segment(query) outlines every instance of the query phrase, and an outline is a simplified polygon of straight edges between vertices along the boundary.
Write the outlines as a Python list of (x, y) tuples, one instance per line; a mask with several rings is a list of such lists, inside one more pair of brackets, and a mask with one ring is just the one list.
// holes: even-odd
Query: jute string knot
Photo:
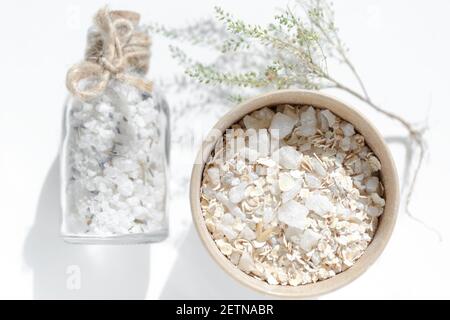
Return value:
[(133, 86), (144, 92), (150, 93), (152, 89), (152, 84), (136, 73), (147, 73), (150, 55), (149, 49), (151, 42), (147, 33), (137, 30), (139, 15), (133, 12), (121, 11), (113, 11), (109, 12), (107, 8), (100, 9), (93, 20), (97, 29), (89, 34), (86, 52), (84, 61), (71, 67), (67, 73), (66, 84), (69, 91), (75, 96), (84, 101), (94, 99), (103, 93), (109, 82), (113, 78)]

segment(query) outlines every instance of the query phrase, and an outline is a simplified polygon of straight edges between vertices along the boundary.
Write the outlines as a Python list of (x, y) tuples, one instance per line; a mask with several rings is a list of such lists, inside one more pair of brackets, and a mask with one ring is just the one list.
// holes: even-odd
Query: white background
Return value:
[[(0, 42), (0, 215), (0, 298), (264, 298), (260, 295), (238, 285), (215, 265), (202, 247), (192, 226), (187, 197), (187, 180), (195, 151), (178, 149), (179, 145), (174, 145), (172, 170), (171, 235), (164, 243), (147, 246), (77, 246), (64, 244), (58, 235), (59, 223), (59, 184), (57, 160), (61, 129), (63, 105), (66, 96), (65, 71), (82, 57), (86, 31), (96, 10), (103, 5), (105, 1), (0, 1)], [(430, 151), (413, 200), (413, 211), (420, 218), (440, 230), (444, 241), (439, 242), (435, 234), (408, 218), (402, 209), (392, 239), (380, 259), (360, 278), (346, 287), (321, 298), (450, 298), (448, 290), (450, 283), (449, 185), (450, 91), (449, 1), (388, 0), (335, 0), (336, 20), (351, 51), (351, 57), (360, 70), (370, 92), (377, 102), (413, 122), (422, 122), (428, 118), (429, 130), (427, 136)], [(176, 27), (211, 14), (216, 3), (250, 21), (269, 21), (276, 7), (286, 5), (285, 1), (216, 1), (147, 0), (143, 1), (109, 1), (112, 9), (131, 9), (141, 12), (144, 22), (157, 21)], [(402, 180), (405, 161), (410, 155), (398, 138), (406, 135), (401, 127), (346, 96), (336, 92), (368, 115), (389, 140)], [(171, 77), (179, 71), (170, 57), (164, 40), (156, 38), (153, 52), (151, 76), (158, 81)], [(212, 126), (218, 115), (213, 113), (211, 117), (190, 119), (184, 123), (187, 131), (192, 127), (204, 132)], [(74, 268), (81, 271), (81, 287), (77, 291), (67, 287), (68, 273)], [(179, 100), (175, 90), (167, 88), (167, 99), (174, 106)]]

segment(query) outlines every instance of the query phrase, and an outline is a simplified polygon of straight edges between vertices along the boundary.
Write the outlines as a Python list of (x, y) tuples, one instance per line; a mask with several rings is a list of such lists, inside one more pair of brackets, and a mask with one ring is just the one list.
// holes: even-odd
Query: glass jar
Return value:
[(167, 104), (161, 94), (154, 90), (146, 79), (150, 53), (150, 39), (145, 29), (139, 26), (139, 14), (127, 11), (109, 11), (105, 8), (99, 10), (88, 33), (85, 60), (69, 69), (66, 85), (71, 93), (66, 104), (61, 160), (62, 237), (67, 241), (74, 243), (142, 243), (162, 241), (168, 234), (167, 205), (167, 173), (169, 153), (169, 112)]
[(62, 211), (63, 215), (61, 232), (65, 241), (73, 243), (140, 243), (157, 242), (166, 238), (168, 234), (167, 205), (167, 173), (169, 154), (169, 112), (167, 104), (161, 94), (155, 91), (151, 94), (140, 92), (137, 88), (113, 79), (100, 97), (86, 103), (71, 95), (67, 100), (64, 125), (64, 134), (61, 157), (62, 198)]

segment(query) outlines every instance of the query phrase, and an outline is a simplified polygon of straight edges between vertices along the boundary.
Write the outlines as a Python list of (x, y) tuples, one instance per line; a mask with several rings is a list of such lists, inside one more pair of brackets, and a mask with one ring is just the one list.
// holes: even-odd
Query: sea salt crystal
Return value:
[(138, 197), (135, 196), (127, 198), (127, 200), (126, 200), (129, 205), (135, 207), (139, 205), (140, 201), (140, 199)]
[(270, 127), (270, 132), (273, 136), (277, 136), (279, 139), (283, 139), (291, 133), (293, 128), (297, 121), (297, 120), (286, 115), (282, 113), (276, 113), (272, 119), (272, 121)]
[(329, 198), (323, 195), (319, 194), (313, 193), (306, 199), (305, 204), (308, 209), (312, 211), (321, 216), (323, 216), (333, 211), (333, 205), (329, 199)]
[(369, 193), (373, 193), (377, 191), (379, 184), (379, 178), (377, 177), (370, 177), (369, 179), (368, 177), (366, 184), (365, 183), (366, 189), (366, 191)]
[(224, 235), (229, 241), (233, 241), (238, 235), (236, 231), (235, 232), (231, 226), (223, 225), (219, 225), (218, 228)]
[(216, 168), (212, 167), (214, 168), (210, 168), (206, 171), (208, 171), (208, 176), (210, 177), (211, 183), (215, 186), (220, 184), (220, 170), (217, 168)]
[(271, 122), (274, 115), (275, 114), (274, 111), (266, 107), (265, 108), (259, 109), (252, 113), (253, 114), (251, 115), (260, 120), (269, 121), (269, 123)]
[(248, 115), (243, 118), (243, 122), (246, 128), (249, 129), (261, 129), (269, 127), (267, 121), (261, 120)]
[(297, 118), (298, 116), (297, 108), (296, 108), (293, 106), (286, 104), (283, 109), (283, 114), (284, 114), (291, 117), (292, 118)]
[(301, 190), (301, 186), (300, 183), (296, 182), (294, 186), (294, 187), (289, 190), (282, 193), (281, 198), (282, 202), (285, 203), (293, 199), (299, 194)]
[(115, 158), (112, 160), (113, 164), (113, 166), (122, 172), (130, 172), (139, 168), (139, 166), (137, 162), (130, 159), (126, 159), (119, 157), (120, 158)]
[(302, 172), (299, 170), (291, 170), (290, 173), (291, 176), (296, 179), (300, 179), (302, 176)]
[(127, 178), (125, 178), (120, 180), (119, 179), (117, 187), (120, 194), (126, 197), (130, 196), (133, 194), (134, 188), (133, 182), (129, 179)]
[(346, 208), (341, 204), (337, 204), (336, 207), (336, 214), (341, 217), (346, 218), (350, 217), (351, 215), (351, 210), (347, 208)]
[(248, 227), (246, 226), (241, 232), (240, 237), (241, 237), (249, 241), (255, 240), (256, 238), (256, 236), (255, 232)]
[(309, 229), (305, 230), (301, 237), (301, 239), (299, 244), (302, 249), (307, 252), (311, 251), (318, 243), (321, 238), (321, 235)]
[(344, 151), (349, 151), (351, 147), (351, 141), (350, 137), (347, 136), (341, 140), (340, 145), (341, 149)]
[(369, 215), (373, 217), (379, 217), (383, 212), (383, 210), (379, 207), (369, 206), (367, 209), (368, 216)]
[(281, 148), (275, 152), (272, 158), (276, 161), (278, 161), (280, 165), (286, 169), (297, 169), (299, 166), (302, 159), (302, 157), (300, 153), (294, 148), (289, 146), (286, 146)]
[(320, 188), (321, 184), (321, 182), (318, 178), (313, 175), (309, 173), (306, 173), (305, 176), (305, 182), (308, 187), (312, 189), (316, 189)]
[(229, 194), (229, 198), (232, 203), (236, 204), (242, 201), (245, 197), (245, 190), (249, 183), (243, 182), (237, 186), (230, 189)]
[(344, 175), (340, 174), (336, 174), (334, 175), (333, 175), (336, 186), (342, 191), (344, 191), (348, 192), (352, 189), (353, 185), (353, 181), (351, 177), (349, 176)]
[(326, 119), (330, 127), (333, 127), (336, 121), (336, 116), (328, 110), (326, 109), (327, 110), (322, 110), (321, 113)]
[(228, 213), (225, 213), (222, 218), (222, 222), (227, 225), (233, 225), (235, 221), (235, 220), (234, 216)]
[(267, 224), (271, 222), (272, 222), (275, 217), (275, 212), (270, 208), (266, 208), (263, 212), (263, 221), (266, 225)]
[(309, 137), (315, 134), (317, 129), (317, 122), (316, 113), (314, 109), (315, 108), (309, 107), (308, 109), (301, 114), (300, 120), (301, 124), (299, 128), (299, 133), (303, 136)]
[(304, 229), (308, 224), (307, 216), (309, 211), (306, 207), (302, 205), (295, 201), (291, 200), (281, 206), (278, 210), (278, 219), (289, 226), (294, 227), (300, 229)]
[(345, 123), (341, 125), (341, 127), (345, 136), (348, 137), (350, 137), (354, 135), (355, 133), (354, 126), (349, 123)]

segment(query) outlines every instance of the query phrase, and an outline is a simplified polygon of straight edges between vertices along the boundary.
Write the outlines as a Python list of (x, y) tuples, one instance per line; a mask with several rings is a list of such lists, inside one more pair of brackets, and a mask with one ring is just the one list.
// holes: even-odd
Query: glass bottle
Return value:
[[(62, 219), (61, 233), (65, 241), (72, 243), (106, 243), (123, 244), (157, 242), (166, 238), (168, 234), (167, 203), (167, 178), (170, 136), (168, 107), (161, 93), (156, 90), (145, 92), (133, 85), (119, 79), (111, 78), (100, 95), (86, 101), (73, 94), (69, 95), (65, 108), (64, 130), (61, 154), (61, 179)], [(131, 67), (124, 71), (135, 78), (145, 79), (146, 69)], [(94, 26), (89, 32), (88, 38), (99, 34)], [(119, 12), (113, 12), (118, 16), (124, 16)]]

